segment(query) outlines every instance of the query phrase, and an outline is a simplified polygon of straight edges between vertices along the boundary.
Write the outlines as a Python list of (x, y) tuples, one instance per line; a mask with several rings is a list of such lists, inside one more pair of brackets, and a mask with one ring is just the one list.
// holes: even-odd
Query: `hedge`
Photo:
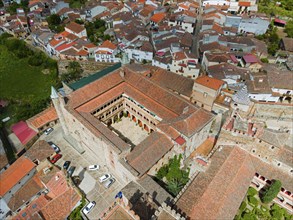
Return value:
[(265, 189), (265, 191), (260, 195), (262, 196), (260, 196), (263, 203), (268, 203), (270, 202), (277, 196), (281, 189), (282, 184), (279, 180), (275, 180), (269, 187)]
[(255, 189), (251, 187), (250, 186), (247, 193), (250, 197), (251, 196), (257, 195), (258, 191)]
[(240, 206), (239, 210), (241, 211), (239, 212), (243, 212), (245, 209), (247, 205), (246, 202), (243, 201)]
[(256, 207), (258, 205), (258, 201), (255, 197), (251, 196), (248, 196), (248, 200), (251, 205)]

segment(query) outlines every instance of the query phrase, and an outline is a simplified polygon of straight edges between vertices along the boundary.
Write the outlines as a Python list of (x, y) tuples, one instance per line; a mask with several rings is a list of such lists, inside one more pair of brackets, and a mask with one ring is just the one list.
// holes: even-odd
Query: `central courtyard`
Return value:
[(148, 132), (141, 127), (135, 122), (129, 118), (125, 117), (122, 117), (120, 120), (112, 124), (111, 124), (110, 128), (116, 132), (117, 133), (118, 133), (121, 138), (128, 143), (134, 145), (134, 146), (139, 144), (140, 143), (148, 136)]

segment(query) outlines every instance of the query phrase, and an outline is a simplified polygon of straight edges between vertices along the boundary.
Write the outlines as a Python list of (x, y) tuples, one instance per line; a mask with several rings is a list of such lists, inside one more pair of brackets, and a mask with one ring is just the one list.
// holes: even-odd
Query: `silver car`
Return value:
[(104, 187), (107, 188), (109, 188), (115, 181), (115, 179), (113, 178), (108, 179), (104, 184)]
[(86, 214), (87, 214), (93, 209), (96, 204), (96, 203), (97, 202), (93, 201), (91, 202), (83, 209), (83, 213)]

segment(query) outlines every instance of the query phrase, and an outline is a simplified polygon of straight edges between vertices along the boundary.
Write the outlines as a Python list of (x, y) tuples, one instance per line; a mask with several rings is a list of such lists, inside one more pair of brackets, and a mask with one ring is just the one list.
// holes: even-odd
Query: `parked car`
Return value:
[(55, 144), (52, 142), (48, 142), (49, 145), (50, 143), (50, 145), (54, 150), (56, 153), (60, 152), (60, 148)]
[(68, 170), (67, 172), (69, 176), (73, 176), (72, 175), (76, 167), (75, 166), (71, 166)]
[(87, 214), (93, 209), (96, 204), (96, 203), (97, 202), (93, 201), (91, 202), (86, 206), (85, 207), (83, 210), (83, 213), (86, 214)]
[(105, 174), (99, 178), (99, 182), (101, 183), (104, 182), (110, 178), (111, 178), (111, 174)]
[(90, 170), (99, 170), (100, 168), (100, 166), (98, 165), (91, 165), (87, 168)]
[(71, 162), (69, 161), (65, 161), (63, 165), (63, 169), (67, 170), (68, 169)]
[(47, 128), (44, 133), (47, 135), (49, 135), (54, 129), (50, 127), (51, 128)]
[(54, 164), (63, 156), (61, 154), (57, 154), (53, 156), (53, 158), (49, 161)]
[(104, 187), (107, 188), (109, 188), (115, 181), (115, 179), (113, 178), (108, 179), (104, 184)]

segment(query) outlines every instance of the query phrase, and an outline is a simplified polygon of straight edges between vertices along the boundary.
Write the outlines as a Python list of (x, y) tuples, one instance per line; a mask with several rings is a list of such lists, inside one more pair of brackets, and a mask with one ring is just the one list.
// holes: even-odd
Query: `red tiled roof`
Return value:
[(250, 2), (239, 2), (239, 6), (249, 7), (251, 4)]
[(65, 28), (67, 28), (74, 32), (74, 33), (78, 33), (77, 34), (83, 31), (84, 30), (86, 29), (81, 25), (74, 22), (70, 22)]
[(23, 145), (27, 144), (31, 139), (37, 135), (37, 132), (33, 130), (28, 126), (26, 122), (22, 121), (20, 121), (12, 126), (11, 128), (13, 132), (17, 137)]
[(143, 141), (134, 148), (127, 157), (128, 162), (135, 170), (139, 172), (140, 176), (144, 174), (146, 172), (154, 165), (173, 147), (173, 143), (164, 134), (157, 132), (155, 132), (150, 135)]
[(176, 142), (180, 145), (182, 145), (186, 142), (185, 139), (180, 136), (179, 137), (175, 139), (175, 143)]
[(81, 50), (77, 52), (77, 55), (82, 56), (87, 56), (89, 53), (85, 50)]
[(156, 23), (158, 23), (162, 21), (166, 16), (166, 13), (157, 13), (153, 15), (150, 20)]
[(55, 199), (54, 199), (48, 203), (45, 207), (41, 209), (40, 213), (44, 216), (45, 219), (66, 219), (72, 211), (76, 204), (81, 200), (81, 196), (72, 188), (70, 188), (67, 190)]
[(23, 156), (22, 156), (13, 163), (7, 170), (0, 174), (0, 196), (2, 196), (2, 197), (15, 185), (35, 167), (35, 165), (32, 161), (27, 158)]
[(244, 55), (243, 58), (246, 63), (257, 63), (258, 61), (258, 59), (255, 55), (251, 54), (247, 54), (249, 55)]
[(73, 42), (69, 43), (65, 43), (55, 48), (55, 50), (61, 52), (65, 50), (70, 49), (73, 45), (78, 44), (76, 42)]
[(113, 50), (117, 48), (117, 45), (113, 44), (111, 41), (107, 40), (103, 42), (99, 47), (100, 48), (108, 48)]
[(42, 190), (45, 189), (44, 185), (43, 185), (38, 177), (35, 176), (31, 179), (23, 186), (16, 192), (10, 200), (8, 204), (9, 208), (14, 211), (15, 211), (20, 207), (26, 202), (30, 200), (32, 198), (38, 193)]
[(200, 76), (202, 77), (198, 77), (195, 81), (197, 83), (206, 87), (210, 88), (214, 90), (218, 90), (225, 82), (222, 80), (221, 80), (214, 78), (206, 76)]
[(274, 22), (286, 25), (286, 21), (276, 18), (275, 20), (274, 18)]
[(183, 213), (191, 219), (195, 220), (210, 219), (232, 219), (234, 218), (250, 184), (255, 172), (249, 153), (237, 147), (225, 147), (220, 151), (216, 151), (212, 158), (212, 161), (207, 171), (200, 173), (192, 182), (177, 202), (176, 205), (181, 211)]
[(56, 111), (54, 107), (52, 106), (29, 119), (26, 121), (35, 128), (37, 129), (42, 127), (50, 122), (54, 121), (58, 119), (58, 116)]

